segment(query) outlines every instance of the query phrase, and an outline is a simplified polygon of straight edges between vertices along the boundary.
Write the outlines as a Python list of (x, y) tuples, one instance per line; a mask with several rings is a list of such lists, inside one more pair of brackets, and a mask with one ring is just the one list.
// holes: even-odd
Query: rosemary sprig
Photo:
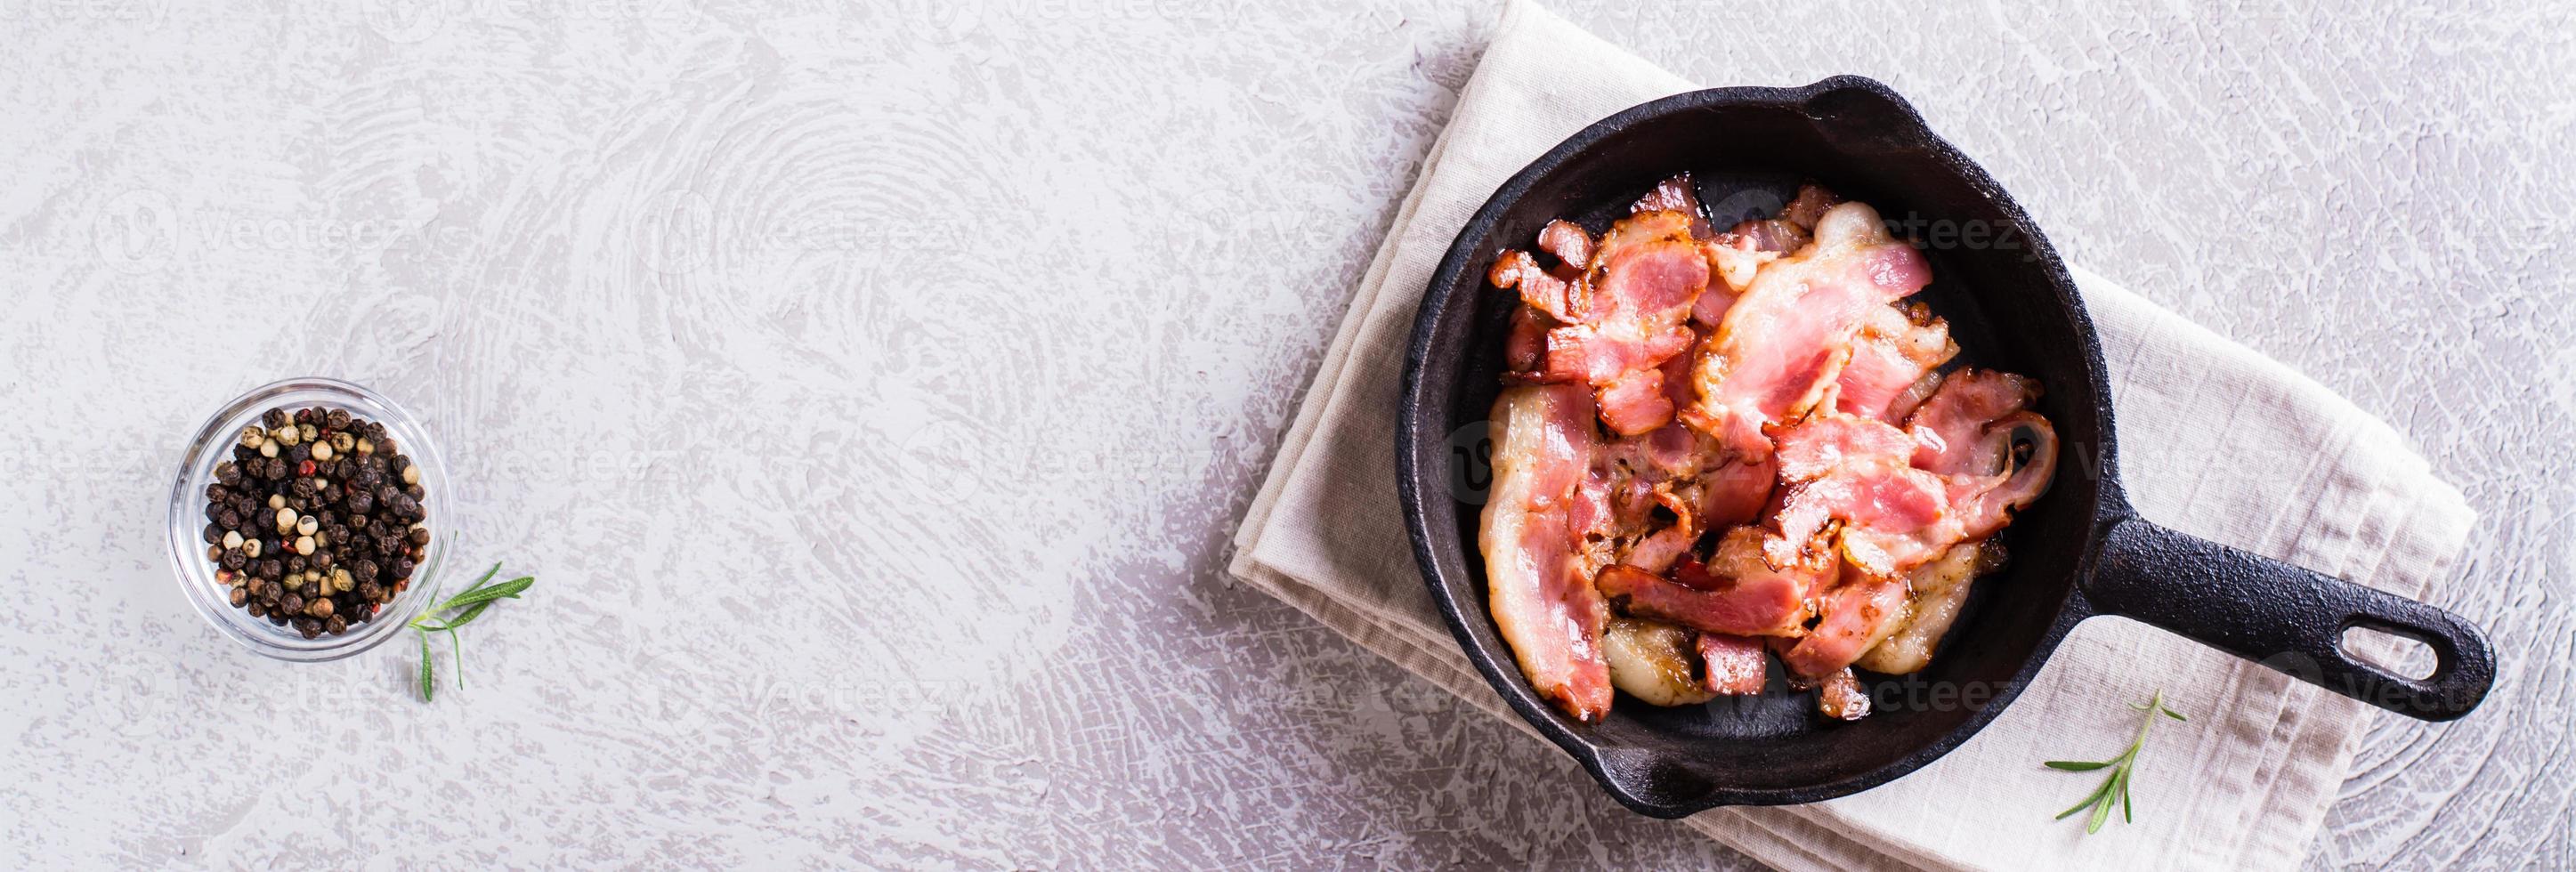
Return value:
[(2063, 771), (2080, 772), (2109, 768), (2113, 771), (2094, 791), (2074, 806), (2058, 814), (2055, 819), (2061, 820), (2088, 808), (2093, 810), (2085, 831), (2089, 834), (2098, 832), (2108, 818), (2114, 804), (2118, 805), (2125, 822), (2135, 823), (2129, 788), (2134, 763), (2145, 742), (2149, 730), (2159, 714), (2180, 721), (2187, 721), (2184, 715), (2163, 704), (2159, 689), (2146, 704), (2130, 704), (2133, 709), (2147, 712), (2132, 742), (2122, 754), (2107, 761), (2046, 761), (2046, 767)]
[(533, 577), (523, 577), (491, 585), (502, 565), (498, 562), (471, 586), (444, 601), (438, 601), (409, 623), (418, 635), (421, 652), (418, 680), (423, 701), (434, 699), (434, 662), (429, 643), (430, 633), (442, 632), (448, 635), (458, 674), (458, 685), (463, 686), (461, 640), (456, 631), (477, 618), (494, 603), (503, 598), (518, 598), (534, 581)]

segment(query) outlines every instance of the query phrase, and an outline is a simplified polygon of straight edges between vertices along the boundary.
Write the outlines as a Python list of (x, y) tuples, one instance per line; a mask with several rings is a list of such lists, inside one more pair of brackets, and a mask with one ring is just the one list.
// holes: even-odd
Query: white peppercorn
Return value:
[(329, 442), (325, 441), (315, 443), (312, 449), (312, 455), (315, 460), (324, 461), (331, 459), (334, 450)]
[(311, 536), (319, 530), (320, 524), (317, 518), (307, 515), (298, 519), (294, 525), (295, 530), (299, 535)]
[(282, 534), (291, 531), (297, 527), (299, 519), (297, 512), (290, 508), (283, 507), (283, 497), (274, 497), (273, 501), (277, 506), (276, 523), (277, 531)]
[(418, 465), (406, 465), (401, 474), (401, 481), (406, 485), (417, 485), (421, 477)]
[(227, 531), (223, 537), (222, 544), (225, 549), (233, 549), (243, 547), (244, 541), (239, 531)]
[(275, 459), (279, 453), (279, 446), (274, 440), (261, 442), (257, 447), (259, 454), (264, 458)]
[(308, 535), (298, 536), (294, 543), (294, 551), (300, 555), (309, 556), (315, 552), (317, 544), (313, 536)]

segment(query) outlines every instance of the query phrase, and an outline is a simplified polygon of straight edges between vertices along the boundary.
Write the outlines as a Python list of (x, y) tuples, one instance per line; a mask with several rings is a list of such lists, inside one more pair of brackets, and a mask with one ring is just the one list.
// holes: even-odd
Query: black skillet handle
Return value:
[[(2170, 530), (2130, 516), (2115, 522), (2105, 540), (2098, 569), (2084, 585), (2085, 596), (2100, 612), (2132, 618), (2185, 636), (2335, 692), (2404, 715), (2427, 721), (2455, 720), (2473, 710), (2489, 691), (2496, 670), (2492, 650), (2481, 630), (2464, 619), (2436, 607)], [(2371, 628), (2423, 642), (2436, 654), (2437, 668), (2423, 680), (2404, 678), (2352, 659), (2342, 648), (2341, 637), (2351, 627)]]

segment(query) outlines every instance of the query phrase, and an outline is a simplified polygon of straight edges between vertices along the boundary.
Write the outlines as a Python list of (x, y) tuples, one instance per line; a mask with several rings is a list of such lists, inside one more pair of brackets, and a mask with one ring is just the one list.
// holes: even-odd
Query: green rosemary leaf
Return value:
[(498, 576), (502, 564), (496, 563), (473, 584), (458, 594), (443, 601), (433, 600), (434, 604), (410, 624), (419, 633), (421, 645), (420, 681), (423, 701), (431, 701), (434, 689), (433, 658), (428, 641), (430, 632), (443, 632), (449, 636), (459, 688), (465, 687), (460, 628), (478, 618), (493, 604), (502, 599), (516, 599), (534, 583), (532, 575), (494, 584), (490, 582)]
[(2131, 743), (2120, 755), (2103, 762), (2075, 761), (2045, 761), (2043, 766), (2063, 771), (2092, 771), (2110, 768), (2110, 775), (2082, 801), (2057, 815), (2055, 819), (2061, 820), (2088, 808), (2093, 811), (2086, 824), (2087, 834), (2098, 832), (2107, 821), (2116, 805), (2124, 822), (2134, 823), (2134, 806), (2130, 788), (2136, 760), (2143, 749), (2150, 730), (2159, 715), (2179, 721), (2187, 720), (2182, 714), (2164, 705), (2160, 689), (2145, 704), (2130, 704), (2132, 709), (2146, 713)]
[(451, 650), (455, 662), (457, 683), (461, 689), (465, 686), (465, 672), (462, 665), (461, 653), (462, 649), (461, 640), (454, 627), (450, 626), (445, 631), (450, 638)]
[(434, 681), (432, 667), (433, 659), (429, 649), (427, 632), (419, 632), (421, 659), (418, 676), (420, 693), (425, 703), (434, 699)]
[(2082, 801), (2058, 814), (2055, 819), (2063, 819), (2096, 804), (2113, 787), (2113, 780), (2106, 778), (2097, 788)]
[(533, 584), (534, 578), (521, 578), (488, 587), (475, 588), (460, 594), (441, 604), (440, 610), (459, 609), (503, 598), (515, 598)]

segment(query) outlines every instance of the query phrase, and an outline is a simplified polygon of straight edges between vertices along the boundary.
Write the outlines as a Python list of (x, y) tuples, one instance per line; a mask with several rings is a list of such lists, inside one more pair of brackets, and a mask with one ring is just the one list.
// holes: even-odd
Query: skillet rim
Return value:
[[(1573, 757), (1621, 804), (1648, 817), (1676, 818), (1719, 806), (1803, 804), (1858, 793), (1919, 769), (1965, 742), (2014, 702), (2076, 624), (2095, 614), (2081, 588), (2097, 566), (2104, 534), (2117, 520), (2132, 516), (2119, 486), (2114, 421), (2098, 333), (2064, 264), (2023, 208), (1981, 167), (1931, 130), (1911, 105), (1886, 85), (1865, 77), (1839, 74), (1801, 87), (1742, 86), (1700, 89), (1646, 101), (1596, 121), (1545, 152), (1506, 180), (1461, 227), (1425, 288), (1408, 341), (1399, 402), (1396, 446), (1399, 495), (1412, 551), (1421, 574), (1462, 652), (1510, 708), (1533, 729)], [(2053, 624), (2041, 631), (2029, 655), (1983, 707), (1970, 712), (1962, 722), (1890, 762), (1839, 780), (1769, 788), (1717, 785), (1695, 799), (1659, 800), (1630, 779), (1653, 779), (1653, 764), (1666, 756), (1657, 749), (1603, 742), (1601, 736), (1570, 728), (1534, 693), (1515, 667), (1505, 669), (1510, 654), (1481, 649), (1468, 624), (1467, 611), (1483, 612), (1453, 596), (1441, 558), (1431, 546), (1429, 505), (1424, 498), (1427, 469), (1425, 453), (1446, 442), (1448, 392), (1455, 392), (1454, 378), (1434, 397), (1425, 378), (1437, 334), (1455, 318), (1443, 316), (1453, 296), (1482, 289), (1481, 281), (1462, 286), (1461, 275), (1501, 219), (1541, 181), (1632, 126), (1668, 115), (1721, 105), (1765, 105), (1801, 111), (1812, 119), (1817, 98), (1844, 91), (1858, 91), (1886, 104), (1910, 135), (1909, 147), (1933, 157), (1978, 191), (2030, 243), (2035, 267), (2070, 323), (2093, 401), (2089, 405), (2100, 435), (2094, 506), (2066, 506), (2061, 511), (2089, 513), (2088, 526)], [(1467, 568), (1462, 546), (1452, 557), (1475, 584), (1483, 577)]]

